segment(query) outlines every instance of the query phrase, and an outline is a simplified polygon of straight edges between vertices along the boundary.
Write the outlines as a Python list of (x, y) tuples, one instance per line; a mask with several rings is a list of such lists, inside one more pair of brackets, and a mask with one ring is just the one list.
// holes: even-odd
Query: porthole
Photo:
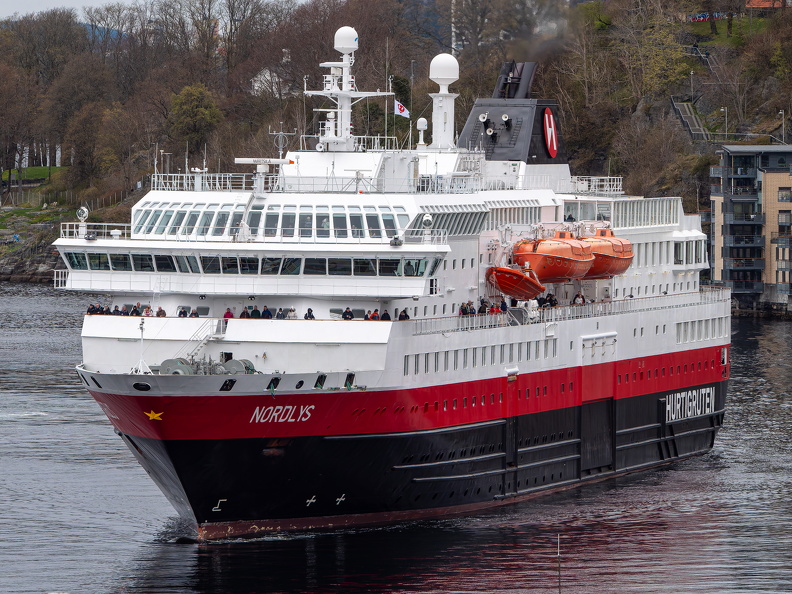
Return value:
[(133, 384), (133, 388), (139, 391), (149, 391), (151, 388), (150, 384), (143, 382), (137, 382)]
[(300, 389), (303, 387), (304, 383), (304, 381), (303, 380), (299, 380), (296, 385), (295, 388), (296, 389)]

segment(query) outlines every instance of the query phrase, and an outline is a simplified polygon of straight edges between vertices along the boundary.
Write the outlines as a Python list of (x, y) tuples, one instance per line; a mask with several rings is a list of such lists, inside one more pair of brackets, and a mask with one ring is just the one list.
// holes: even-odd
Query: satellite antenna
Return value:
[(86, 221), (89, 214), (89, 210), (87, 207), (83, 206), (76, 211), (76, 215), (82, 224)]

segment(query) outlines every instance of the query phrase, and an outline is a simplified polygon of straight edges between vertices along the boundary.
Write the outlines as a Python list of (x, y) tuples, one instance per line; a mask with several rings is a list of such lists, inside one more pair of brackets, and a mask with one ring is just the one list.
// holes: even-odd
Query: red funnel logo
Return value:
[(555, 158), (558, 151), (558, 146), (557, 131), (554, 117), (550, 108), (545, 108), (544, 113), (544, 137), (547, 150), (551, 158)]

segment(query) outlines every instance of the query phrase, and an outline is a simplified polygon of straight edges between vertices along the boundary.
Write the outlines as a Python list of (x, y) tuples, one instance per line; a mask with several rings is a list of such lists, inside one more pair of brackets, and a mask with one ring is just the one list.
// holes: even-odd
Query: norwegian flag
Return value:
[(409, 119), (410, 115), (409, 110), (407, 110), (403, 104), (401, 104), (398, 100), (394, 100), (394, 111), (395, 115), (399, 115)]

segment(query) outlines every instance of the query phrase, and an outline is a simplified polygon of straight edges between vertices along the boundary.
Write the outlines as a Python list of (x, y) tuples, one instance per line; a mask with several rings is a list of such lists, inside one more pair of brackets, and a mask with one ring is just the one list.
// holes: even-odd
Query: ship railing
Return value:
[(413, 320), (414, 330), (413, 334), (418, 335), (477, 330), (481, 329), (502, 327), (512, 325), (512, 320), (508, 313), (501, 313), (491, 314), (479, 314), (473, 315), (417, 319)]
[(105, 223), (93, 223), (72, 222), (68, 223), (61, 223), (60, 238), (81, 238), (89, 241), (97, 239), (128, 239), (131, 235), (131, 225), (127, 224)]
[(702, 287), (698, 293), (686, 293), (673, 295), (595, 302), (579, 305), (571, 305), (537, 309), (511, 308), (504, 314), (483, 314), (467, 316), (453, 316), (412, 320), (415, 335), (475, 330), (513, 325), (539, 324), (639, 312), (672, 309), (719, 303), (730, 303), (732, 293), (728, 287)]
[(54, 276), (54, 288), (66, 288), (67, 286), (69, 275), (69, 269), (57, 269), (53, 270)]
[(215, 174), (203, 173), (195, 173), (191, 174), (155, 174), (151, 176), (151, 190), (178, 191), (254, 191), (256, 187), (256, 175), (251, 173), (219, 173)]
[(191, 337), (186, 340), (185, 344), (174, 356), (174, 358), (183, 358), (192, 359), (212, 338), (222, 338), (225, 334), (227, 324), (225, 319), (221, 318), (206, 318), (204, 322), (198, 328)]
[(623, 177), (618, 177), (604, 176), (600, 177), (590, 176), (572, 176), (568, 182), (560, 182), (558, 189), (559, 192), (580, 194), (603, 195), (619, 195), (623, 194)]

